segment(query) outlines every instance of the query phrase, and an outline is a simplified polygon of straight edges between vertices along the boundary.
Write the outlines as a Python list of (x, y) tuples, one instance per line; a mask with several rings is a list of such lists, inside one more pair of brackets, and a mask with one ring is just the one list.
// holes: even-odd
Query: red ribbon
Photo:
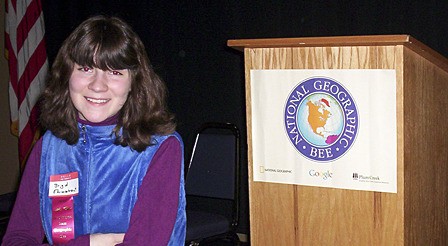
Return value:
[(54, 244), (62, 244), (66, 243), (72, 239), (74, 239), (75, 232), (74, 229), (74, 210), (73, 212), (74, 206), (73, 197), (53, 197), (52, 200), (52, 236)]

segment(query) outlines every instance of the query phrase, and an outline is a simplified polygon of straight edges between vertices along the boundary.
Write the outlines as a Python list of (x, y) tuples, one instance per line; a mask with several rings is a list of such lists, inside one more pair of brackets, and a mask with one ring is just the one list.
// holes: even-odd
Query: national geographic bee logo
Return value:
[(324, 77), (314, 77), (305, 80), (298, 84), (292, 91), (287, 99), (284, 111), (284, 120), (286, 132), (292, 144), (302, 155), (311, 160), (322, 162), (328, 162), (336, 160), (345, 154), (353, 144), (357, 135), (359, 124), (359, 117), (357, 108), (355, 102), (349, 92), (339, 83), (333, 79)]

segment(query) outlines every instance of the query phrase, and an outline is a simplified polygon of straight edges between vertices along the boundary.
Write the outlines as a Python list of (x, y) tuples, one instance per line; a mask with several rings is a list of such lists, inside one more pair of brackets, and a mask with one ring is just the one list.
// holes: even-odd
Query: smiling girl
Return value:
[(162, 81), (152, 69), (143, 44), (135, 32), (122, 20), (112, 17), (96, 16), (85, 21), (65, 40), (53, 64), (42, 104), (41, 124), (47, 131), (35, 146), (29, 158), (22, 180), (8, 228), (1, 245), (40, 245), (47, 240), (49, 244), (70, 245), (183, 245), (185, 237), (185, 198), (183, 174), (183, 144), (180, 136), (175, 131), (174, 117), (166, 107), (166, 88)]

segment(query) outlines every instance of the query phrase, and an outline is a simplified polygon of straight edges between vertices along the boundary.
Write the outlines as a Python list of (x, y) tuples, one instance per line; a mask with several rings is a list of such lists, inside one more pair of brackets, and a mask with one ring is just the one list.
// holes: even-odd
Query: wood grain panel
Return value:
[(406, 68), (404, 74), (404, 100), (405, 160), (406, 169), (405, 176), (405, 221), (406, 245), (448, 245), (448, 181), (447, 177), (448, 171), (448, 128), (442, 123), (448, 113), (448, 74), (410, 49), (405, 49), (404, 53)]
[(349, 47), (354, 46), (366, 46), (373, 47), (390, 46), (403, 45), (419, 54), (422, 57), (430, 61), (435, 65), (448, 73), (448, 58), (444, 57), (429, 47), (409, 35), (366, 35), (362, 36), (339, 36), (317, 37), (282, 38), (250, 39), (228, 40), (227, 45), (241, 51), (246, 48), (265, 48), (306, 47), (336, 47), (345, 46)]
[(250, 49), (245, 51), (246, 63), (246, 95), (248, 134), (249, 188), (251, 239), (251, 245), (278, 245), (279, 239), (278, 235), (282, 235), (280, 239), (283, 245), (294, 245), (296, 241), (295, 234), (295, 221), (298, 219), (294, 216), (295, 206), (295, 185), (286, 185), (258, 182), (253, 182), (253, 177), (252, 162), (253, 158), (252, 153), (252, 134), (250, 130), (252, 122), (251, 120), (250, 73), (250, 69), (285, 69), (292, 68), (291, 48), (280, 48), (278, 49)]

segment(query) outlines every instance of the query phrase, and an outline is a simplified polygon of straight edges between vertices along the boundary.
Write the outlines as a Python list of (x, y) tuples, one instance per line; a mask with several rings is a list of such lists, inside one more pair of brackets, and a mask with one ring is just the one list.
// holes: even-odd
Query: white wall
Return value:
[(5, 1), (0, 1), (0, 69), (0, 195), (12, 192), (16, 190), (20, 173), (19, 169), (18, 152), (18, 143), (17, 138), (10, 133), (10, 121), (8, 89), (8, 68), (7, 61), (4, 55), (5, 51), (4, 46), (4, 35)]

